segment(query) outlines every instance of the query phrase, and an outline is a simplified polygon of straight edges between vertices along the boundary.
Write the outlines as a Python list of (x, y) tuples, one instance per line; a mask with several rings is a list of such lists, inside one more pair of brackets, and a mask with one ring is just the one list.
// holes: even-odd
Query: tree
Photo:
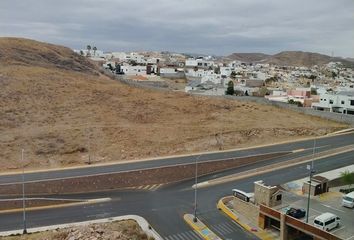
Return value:
[(83, 56), (84, 54), (84, 53), (81, 49), (80, 51), (80, 55)]
[(332, 77), (334, 80), (337, 76), (337, 73), (333, 71), (332, 72)]
[(317, 95), (317, 89), (315, 88), (311, 88), (311, 95)]
[(349, 185), (349, 189), (350, 189), (352, 184), (354, 184), (354, 172), (350, 172), (349, 170), (345, 170), (345, 171), (340, 173), (342, 181), (345, 185)]
[(91, 55), (90, 50), (91, 52), (91, 45), (87, 45), (87, 49), (88, 51), (87, 56), (90, 56)]
[(93, 48), (94, 54), (92, 55), (96, 56), (97, 47), (95, 45)]
[(265, 80), (265, 84), (268, 85), (274, 82), (278, 82), (278, 78), (275, 76), (271, 77), (270, 77)]
[(230, 82), (229, 80), (227, 89), (225, 93), (227, 95), (234, 95), (235, 91), (234, 88), (234, 84), (231, 80)]
[(234, 71), (232, 71), (230, 75), (231, 78), (234, 79), (236, 78), (236, 72)]
[(112, 63), (108, 63), (107, 65), (110, 70), (113, 71), (114, 70), (111, 64)]
[(220, 68), (218, 65), (214, 70), (215, 75), (216, 74), (220, 74), (221, 73)]
[(313, 83), (314, 81), (317, 77), (318, 76), (313, 75), (312, 73), (309, 78), (310, 79), (311, 79)]

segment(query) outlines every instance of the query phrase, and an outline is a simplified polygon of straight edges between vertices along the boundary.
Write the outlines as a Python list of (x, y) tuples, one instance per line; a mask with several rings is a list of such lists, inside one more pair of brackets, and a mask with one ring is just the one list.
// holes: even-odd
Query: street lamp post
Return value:
[(314, 162), (315, 154), (316, 142), (316, 138), (314, 138), (313, 153), (313, 157), (311, 165), (312, 169), (314, 169)]
[(315, 172), (315, 171), (311, 165), (308, 165), (307, 168), (310, 171), (309, 176), (309, 184), (308, 191), (307, 206), (306, 219), (306, 223), (308, 223), (309, 216), (310, 204), (310, 196), (312, 185), (311, 187), (312, 181), (312, 177)]
[(22, 149), (21, 154), (22, 172), (22, 196), (23, 214), (23, 234), (27, 234), (26, 219), (26, 210), (25, 193), (25, 183), (24, 166), (24, 149)]
[(198, 221), (197, 216), (197, 190), (198, 186), (197, 188), (198, 178), (198, 161), (200, 157), (200, 155), (195, 158), (195, 183), (194, 200), (194, 216), (193, 221), (196, 222)]

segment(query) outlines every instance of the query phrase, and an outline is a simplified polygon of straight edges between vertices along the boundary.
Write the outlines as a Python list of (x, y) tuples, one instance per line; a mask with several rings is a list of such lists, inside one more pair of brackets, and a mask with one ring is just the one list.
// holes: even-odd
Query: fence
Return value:
[[(279, 102), (271, 101), (267, 99), (262, 97), (242, 96), (231, 96), (225, 95), (227, 96), (209, 96), (212, 97), (232, 99), (240, 101), (251, 102), (256, 102), (256, 103), (269, 105), (294, 111), (308, 115), (314, 116), (326, 119), (349, 124), (354, 127), (354, 115), (343, 114), (339, 113), (325, 111), (321, 111), (317, 110), (311, 108), (299, 107), (295, 105)], [(122, 76), (114, 74), (108, 71), (105, 71), (106, 74), (115, 79), (125, 84), (135, 87), (155, 90), (162, 91), (171, 91), (165, 83), (156, 81), (137, 82), (130, 80), (126, 79)]]
[(354, 126), (354, 115), (350, 115), (332, 112), (315, 110), (315, 109), (303, 107), (298, 107), (298, 106), (286, 103), (280, 102), (271, 101), (265, 98), (260, 97), (242, 96), (243, 97), (237, 96), (224, 96), (225, 98), (238, 100), (239, 101), (255, 102), (257, 103), (271, 105), (277, 107), (288, 109), (294, 111), (308, 115), (319, 117), (330, 120), (346, 123), (351, 125)]

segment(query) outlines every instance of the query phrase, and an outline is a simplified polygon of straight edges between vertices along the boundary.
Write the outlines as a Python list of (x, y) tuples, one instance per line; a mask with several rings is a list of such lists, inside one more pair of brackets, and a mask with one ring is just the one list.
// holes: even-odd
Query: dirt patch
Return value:
[(92, 224), (85, 226), (81, 226), (50, 231), (36, 233), (18, 236), (1, 237), (2, 240), (49, 240), (47, 239), (56, 240), (87, 240), (85, 239), (95, 240), (153, 240), (145, 234), (137, 223), (133, 220), (124, 220), (110, 223)]

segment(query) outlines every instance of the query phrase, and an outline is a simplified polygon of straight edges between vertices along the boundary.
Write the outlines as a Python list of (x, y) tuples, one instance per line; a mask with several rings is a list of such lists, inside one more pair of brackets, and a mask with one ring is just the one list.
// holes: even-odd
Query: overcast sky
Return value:
[(354, 0), (174, 0), (60, 0), (0, 0), (0, 36), (19, 36), (64, 45), (75, 49), (84, 48), (88, 44), (93, 45), (105, 51), (167, 50), (171, 51), (227, 55), (233, 52), (254, 52), (275, 53), (285, 50), (298, 50), (318, 52), (330, 55), (349, 57), (354, 57)]

